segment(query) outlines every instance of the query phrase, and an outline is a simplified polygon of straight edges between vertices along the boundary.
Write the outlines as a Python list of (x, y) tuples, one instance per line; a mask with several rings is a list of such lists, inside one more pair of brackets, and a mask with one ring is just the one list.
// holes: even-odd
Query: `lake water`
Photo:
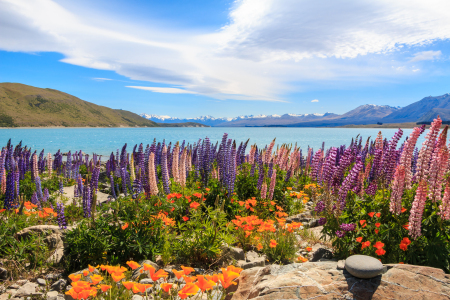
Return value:
[[(276, 137), (276, 144), (296, 144), (305, 150), (308, 146), (318, 149), (325, 141), (325, 147), (337, 146), (350, 144), (352, 138), (360, 134), (365, 142), (368, 137), (375, 139), (379, 129), (371, 128), (260, 128), (242, 127), (238, 128), (212, 127), (208, 128), (59, 128), (13, 129), (0, 129), (0, 147), (4, 147), (10, 137), (14, 146), (22, 140), (22, 144), (39, 151), (43, 149), (47, 152), (55, 153), (59, 149), (63, 152), (81, 150), (89, 154), (94, 153), (108, 155), (113, 151), (122, 147), (125, 143), (129, 144), (127, 150), (131, 151), (134, 144), (151, 144), (154, 138), (160, 143), (164, 138), (166, 142), (184, 141), (191, 143), (197, 142), (201, 138), (209, 137), (212, 142), (220, 141), (224, 133), (228, 133), (228, 137), (239, 143), (250, 138), (249, 144), (257, 144), (259, 148), (267, 145)], [(383, 137), (391, 138), (397, 130), (393, 129), (382, 129)], [(404, 129), (402, 141), (411, 133), (413, 129)], [(425, 132), (419, 137), (418, 147), (424, 140)]]

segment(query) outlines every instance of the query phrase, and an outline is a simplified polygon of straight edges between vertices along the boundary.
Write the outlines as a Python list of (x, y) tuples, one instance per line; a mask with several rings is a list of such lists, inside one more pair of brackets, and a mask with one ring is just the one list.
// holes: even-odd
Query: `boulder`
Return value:
[(243, 250), (243, 249), (227, 245), (223, 245), (221, 249), (222, 251), (223, 256), (229, 259), (233, 259), (237, 261), (240, 260), (245, 260), (245, 254)]
[(31, 233), (38, 233), (47, 235), (52, 234), (61, 234), (61, 230), (59, 226), (53, 225), (37, 225), (29, 227), (23, 229), (15, 235), (20, 239), (28, 237)]
[(53, 291), (64, 291), (65, 288), (67, 284), (67, 281), (64, 279), (60, 279), (58, 280), (52, 284), (50, 289)]
[(383, 264), (377, 259), (373, 257), (365, 255), (352, 255), (345, 260), (345, 269), (351, 274), (356, 277), (361, 278), (371, 278), (375, 277), (379, 275), (383, 272)]
[(39, 286), (35, 283), (29, 282), (22, 286), (17, 290), (16, 297), (30, 296), (35, 295), (42, 295), (42, 293), (36, 291), (37, 286)]
[(279, 299), (417, 299), (450, 300), (450, 275), (446, 274), (440, 269), (419, 266), (394, 264), (386, 266), (388, 272), (371, 279), (362, 279), (354, 277), (348, 272), (337, 268), (338, 262), (329, 261), (325, 262), (309, 262), (301, 264), (292, 264), (284, 266), (273, 265), (271, 266), (254, 268), (242, 271), (238, 283), (238, 287), (231, 300), (256, 299), (260, 300)]
[(41, 286), (46, 286), (46, 281), (44, 279), (40, 278), (39, 278), (35, 281)]
[(5, 269), (0, 267), (0, 281), (4, 281), (7, 280), (8, 276), (8, 271)]

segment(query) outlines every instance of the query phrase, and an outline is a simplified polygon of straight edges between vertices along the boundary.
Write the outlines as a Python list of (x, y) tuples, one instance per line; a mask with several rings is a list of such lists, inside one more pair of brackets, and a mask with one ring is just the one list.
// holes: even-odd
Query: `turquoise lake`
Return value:
[[(186, 140), (184, 141), (191, 143), (197, 142), (201, 138), (209, 137), (212, 142), (220, 141), (224, 133), (228, 133), (228, 137), (239, 143), (250, 138), (249, 144), (255, 144), (262, 147), (268, 144), (276, 137), (276, 144), (296, 144), (306, 150), (308, 146), (318, 149), (325, 141), (325, 147), (337, 146), (350, 144), (352, 138), (360, 134), (365, 142), (369, 135), (373, 140), (380, 129), (372, 128), (253, 128), (210, 127), (212, 128), (59, 128), (13, 129), (0, 129), (0, 147), (4, 147), (10, 137), (14, 145), (20, 142), (35, 150), (54, 153), (59, 149), (63, 152), (81, 150), (89, 154), (95, 153), (103, 155), (108, 155), (113, 151), (122, 147), (124, 143), (128, 144), (127, 150), (131, 151), (135, 144), (151, 144), (155, 137), (158, 143), (165, 139), (166, 143)], [(383, 136), (389, 139), (393, 136), (397, 129), (381, 129)], [(404, 129), (402, 141), (411, 133), (413, 129)], [(426, 132), (421, 135), (417, 144), (419, 148), (424, 139)]]

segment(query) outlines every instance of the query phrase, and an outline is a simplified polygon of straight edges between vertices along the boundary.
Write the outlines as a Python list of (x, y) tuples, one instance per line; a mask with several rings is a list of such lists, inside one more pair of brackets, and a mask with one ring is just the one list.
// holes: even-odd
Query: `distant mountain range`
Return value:
[(430, 96), (404, 107), (396, 107), (385, 105), (378, 105), (370, 104), (362, 105), (344, 114), (340, 115), (332, 113), (318, 114), (295, 114), (273, 115), (251, 115), (232, 118), (215, 118), (211, 116), (204, 116), (196, 118), (175, 118), (168, 116), (162, 116), (146, 114), (141, 114), (142, 117), (155, 122), (164, 123), (172, 123), (195, 122), (210, 126), (221, 127), (260, 127), (264, 126), (305, 127), (340, 126), (353, 124), (355, 125), (385, 123), (404, 123), (408, 122), (429, 123), (439, 115), (445, 121), (450, 121), (450, 93), (445, 95), (434, 97)]

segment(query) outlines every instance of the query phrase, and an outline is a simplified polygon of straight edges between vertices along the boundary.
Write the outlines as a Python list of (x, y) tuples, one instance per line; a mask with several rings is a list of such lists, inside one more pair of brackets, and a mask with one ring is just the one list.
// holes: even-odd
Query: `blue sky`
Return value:
[(57, 89), (97, 104), (142, 113), (183, 117), (210, 115), (217, 117), (232, 117), (251, 114), (318, 113), (330, 112), (343, 113), (363, 104), (404, 106), (430, 95), (435, 96), (450, 92), (450, 2), (445, 0), (417, 1), (377, 1), (373, 3), (349, 0), (344, 2), (328, 1), (271, 0), (209, 1), (134, 1), (0, 0), (0, 82), (18, 82), (39, 87)]

